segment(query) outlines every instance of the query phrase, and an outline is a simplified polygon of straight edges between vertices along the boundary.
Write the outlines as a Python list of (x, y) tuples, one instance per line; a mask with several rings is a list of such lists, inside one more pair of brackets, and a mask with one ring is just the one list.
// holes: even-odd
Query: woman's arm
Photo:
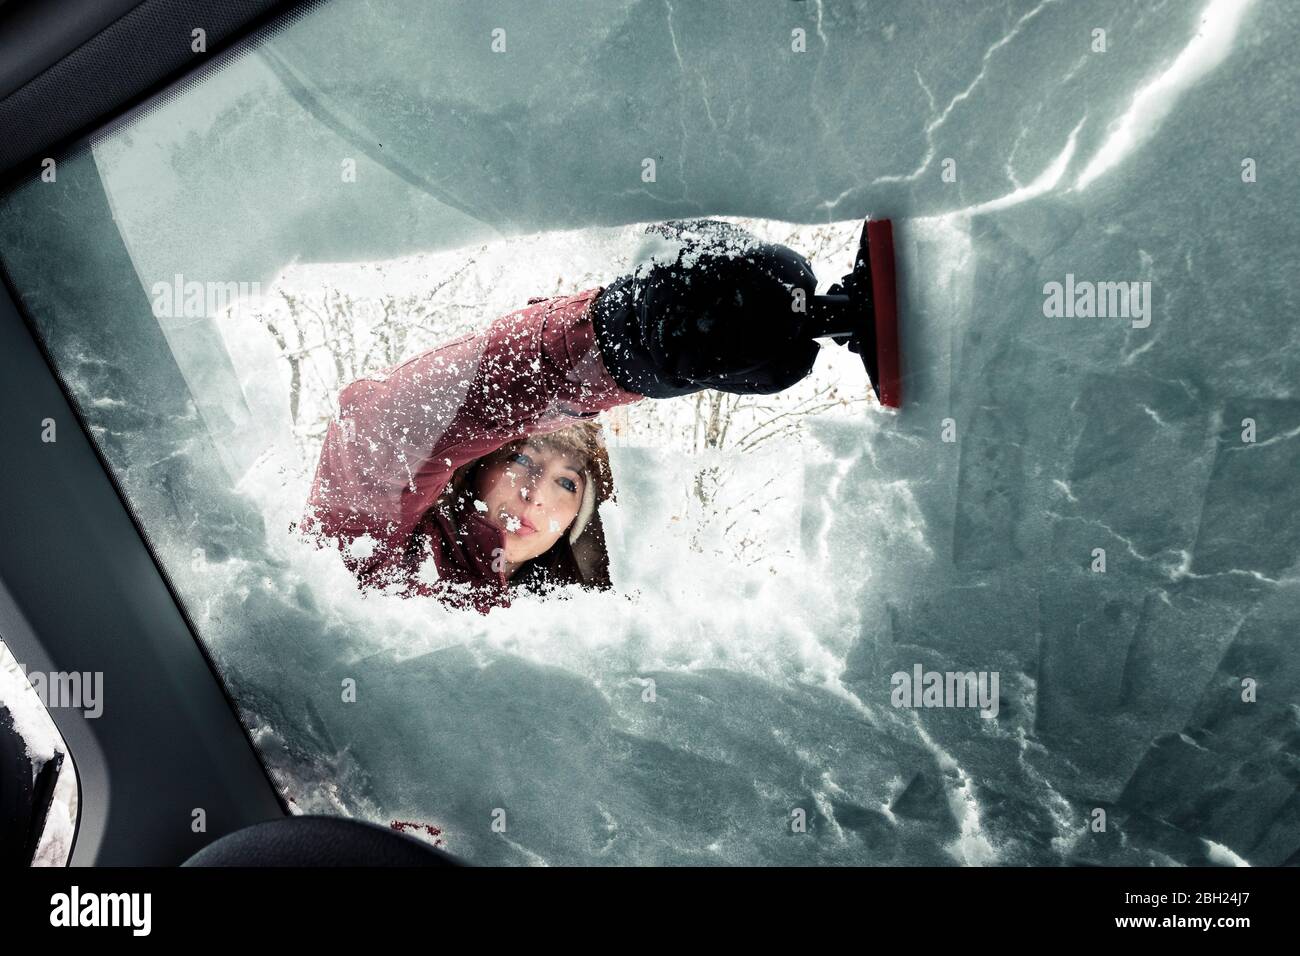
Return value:
[(526, 307), (499, 318), (483, 333), (465, 336), (414, 357), (379, 377), (356, 380), (339, 392), (339, 416), (329, 424), (311, 491), (303, 529), (348, 541), (367, 533), (375, 539), (381, 560), (400, 555), (422, 515), (436, 501), (455, 468), (489, 453), (519, 436), (548, 431), (642, 397), (618, 387), (606, 369), (591, 326), (590, 307), (602, 290), (598, 288), (568, 296), (532, 301)]

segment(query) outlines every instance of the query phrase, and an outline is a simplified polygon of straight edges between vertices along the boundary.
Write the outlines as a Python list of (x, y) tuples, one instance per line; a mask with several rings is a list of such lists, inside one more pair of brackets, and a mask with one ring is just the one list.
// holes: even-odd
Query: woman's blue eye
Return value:
[[(515, 452), (508, 456), (507, 463), (512, 464), (518, 464), (532, 471), (535, 466), (533, 459), (527, 454), (523, 452)], [(557, 479), (561, 487), (571, 493), (576, 493), (578, 489), (576, 482), (572, 478), (566, 477), (562, 477)]]

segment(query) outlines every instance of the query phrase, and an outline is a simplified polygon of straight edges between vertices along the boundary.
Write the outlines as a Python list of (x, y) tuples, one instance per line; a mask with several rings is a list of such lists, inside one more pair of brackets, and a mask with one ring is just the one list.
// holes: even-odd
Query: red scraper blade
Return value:
[(878, 381), (874, 383), (880, 403), (886, 407), (901, 408), (901, 368), (892, 221), (885, 219), (867, 222), (866, 226), (872, 289), (874, 300), (876, 363)]

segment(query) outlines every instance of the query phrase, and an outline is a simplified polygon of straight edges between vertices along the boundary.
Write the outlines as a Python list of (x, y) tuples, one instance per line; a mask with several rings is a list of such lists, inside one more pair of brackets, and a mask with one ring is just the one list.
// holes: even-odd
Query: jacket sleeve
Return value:
[(553, 430), (643, 396), (621, 389), (607, 372), (595, 339), (589, 308), (601, 291), (600, 287), (568, 296), (531, 301), (526, 307), (496, 319), (484, 332), (461, 337), (416, 356), (382, 374), (352, 382), (339, 393), (339, 414), (328, 426), (311, 491), (302, 530), (348, 541), (369, 534), (380, 565), (398, 560), (425, 511), (436, 501), (456, 468), (491, 452), (517, 437)]

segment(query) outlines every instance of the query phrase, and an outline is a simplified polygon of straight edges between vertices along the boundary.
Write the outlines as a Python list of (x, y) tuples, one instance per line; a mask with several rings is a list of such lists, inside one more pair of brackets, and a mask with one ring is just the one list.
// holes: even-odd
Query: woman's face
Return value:
[(525, 442), (511, 450), (500, 450), (489, 456), (478, 470), (474, 483), (475, 507), (495, 526), (505, 531), (505, 558), (511, 572), (521, 564), (543, 554), (567, 531), (579, 511), (583, 496), (585, 479), (576, 462), (561, 451)]

